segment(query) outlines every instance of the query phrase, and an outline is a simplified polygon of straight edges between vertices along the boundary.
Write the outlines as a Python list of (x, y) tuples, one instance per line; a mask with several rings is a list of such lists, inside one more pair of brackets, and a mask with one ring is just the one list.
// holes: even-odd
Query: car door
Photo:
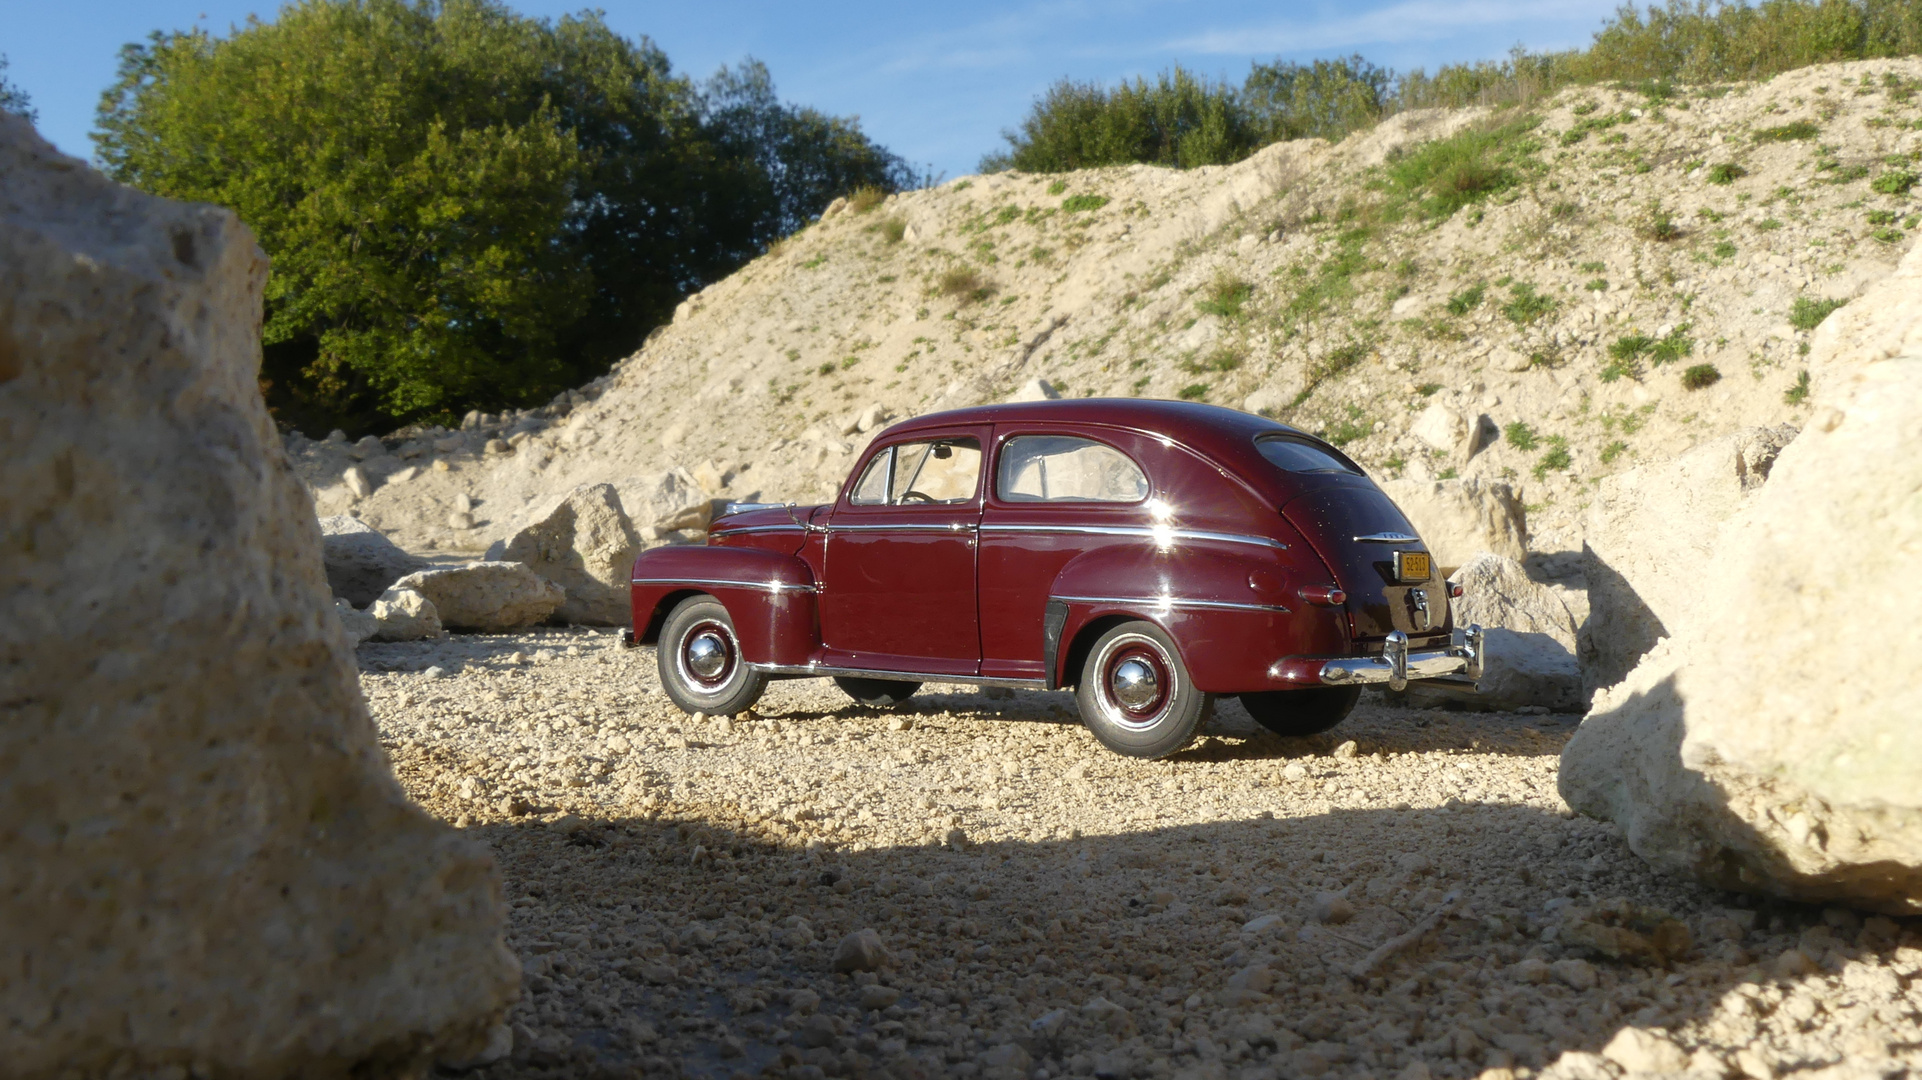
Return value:
[(1078, 556), (1109, 546), (1143, 547), (1155, 521), (1146, 508), (1153, 487), (1140, 462), (1143, 438), (1132, 433), (1096, 427), (1027, 423), (996, 426), (996, 465), (982, 524), (979, 563), (983, 674), (994, 677), (1040, 679), (1048, 677), (1044, 662), (1044, 614), (1050, 587), (1064, 566)]
[(959, 675), (977, 675), (981, 656), (976, 600), (977, 532), (981, 513), (983, 449), (991, 429), (983, 426), (906, 433), (872, 452), (838, 502), (829, 521), (823, 564), (824, 587), (820, 598), (825, 660), (831, 666), (870, 670)]

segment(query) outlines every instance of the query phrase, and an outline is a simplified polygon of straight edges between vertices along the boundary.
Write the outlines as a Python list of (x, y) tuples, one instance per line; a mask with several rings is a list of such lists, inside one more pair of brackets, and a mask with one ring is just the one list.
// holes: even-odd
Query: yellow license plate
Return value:
[(1397, 580), (1403, 582), (1416, 582), (1428, 580), (1431, 575), (1431, 555), (1424, 552), (1395, 552), (1395, 566)]

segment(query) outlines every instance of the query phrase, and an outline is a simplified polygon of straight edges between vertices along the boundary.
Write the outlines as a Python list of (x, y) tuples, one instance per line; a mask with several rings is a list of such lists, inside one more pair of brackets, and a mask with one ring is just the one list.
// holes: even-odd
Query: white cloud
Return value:
[(1504, 24), (1538, 23), (1604, 17), (1616, 10), (1616, 0), (1404, 0), (1386, 7), (1325, 20), (1276, 22), (1230, 29), (1216, 29), (1167, 43), (1167, 49), (1207, 54), (1291, 53), (1352, 47), (1363, 43), (1391, 43), (1451, 37), (1470, 27)]

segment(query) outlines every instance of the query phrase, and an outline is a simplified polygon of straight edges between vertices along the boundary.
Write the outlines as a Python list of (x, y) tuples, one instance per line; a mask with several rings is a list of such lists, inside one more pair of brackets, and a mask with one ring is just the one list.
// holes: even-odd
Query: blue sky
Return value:
[[(606, 18), (616, 30), (630, 37), (651, 36), (683, 73), (701, 76), (751, 55), (768, 63), (782, 97), (839, 114), (858, 114), (870, 135), (907, 159), (953, 177), (973, 172), (982, 154), (1003, 146), (999, 132), (1018, 123), (1037, 95), (1063, 76), (1109, 83), (1176, 64), (1240, 81), (1252, 60), (1343, 55), (1354, 51), (1396, 69), (1500, 56), (1518, 42), (1536, 49), (1585, 45), (1617, 0), (1349, 0), (1345, 2), (990, 0), (940, 6), (857, 0), (832, 5), (746, 0), (666, 4), (606, 1)], [(221, 34), (254, 12), (270, 19), (279, 4), (216, 0), (0, 0), (0, 51), (10, 59), (9, 79), (33, 96), (43, 132), (65, 151), (88, 158), (94, 105), (115, 71), (117, 48), (156, 29), (182, 29), (198, 24)], [(578, 4), (525, 0), (511, 5), (527, 15), (552, 16), (580, 9)]]

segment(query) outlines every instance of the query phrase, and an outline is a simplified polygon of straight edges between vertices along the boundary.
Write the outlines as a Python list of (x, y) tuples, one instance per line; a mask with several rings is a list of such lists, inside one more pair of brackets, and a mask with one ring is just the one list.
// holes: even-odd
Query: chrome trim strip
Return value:
[(1044, 690), (1048, 688), (1044, 679), (1023, 679), (835, 667), (815, 664), (801, 665), (780, 665), (750, 663), (748, 667), (762, 674), (801, 677), (853, 677), (908, 681), (937, 682), (1004, 687), (1018, 689)]
[(1068, 596), (1056, 595), (1048, 599), (1077, 603), (1107, 603), (1129, 605), (1141, 605), (1152, 608), (1196, 608), (1222, 610), (1244, 610), (1287, 613), (1292, 609), (1281, 605), (1233, 602), (1156, 596), (1134, 597), (1102, 596)]
[(775, 503), (751, 502), (730, 502), (723, 503), (722, 516), (727, 516), (747, 512), (781, 508), (787, 504)]
[(732, 579), (676, 578), (632, 578), (631, 585), (692, 585), (745, 588), (774, 593), (791, 592), (815, 593), (819, 591), (818, 585), (768, 581), (751, 581)]
[(945, 534), (957, 534), (973, 531), (975, 526), (958, 523), (944, 524), (831, 524), (826, 527), (829, 532), (870, 532), (877, 531), (900, 532), (933, 532)]
[(1122, 536), (1158, 540), (1208, 540), (1262, 546), (1287, 551), (1288, 545), (1268, 537), (1201, 530), (1190, 530), (1141, 526), (1074, 526), (1007, 524), (984, 524), (979, 527), (982, 532), (1032, 533), (1050, 533), (1068, 535), (1097, 535)]
[(757, 533), (793, 531), (804, 532), (804, 527), (798, 524), (774, 524), (739, 527), (724, 527), (716, 531), (715, 535), (721, 536), (740, 535)]
[(1355, 536), (1351, 539), (1357, 543), (1419, 543), (1421, 538), (1409, 534), (1397, 532), (1383, 532), (1371, 534)]

